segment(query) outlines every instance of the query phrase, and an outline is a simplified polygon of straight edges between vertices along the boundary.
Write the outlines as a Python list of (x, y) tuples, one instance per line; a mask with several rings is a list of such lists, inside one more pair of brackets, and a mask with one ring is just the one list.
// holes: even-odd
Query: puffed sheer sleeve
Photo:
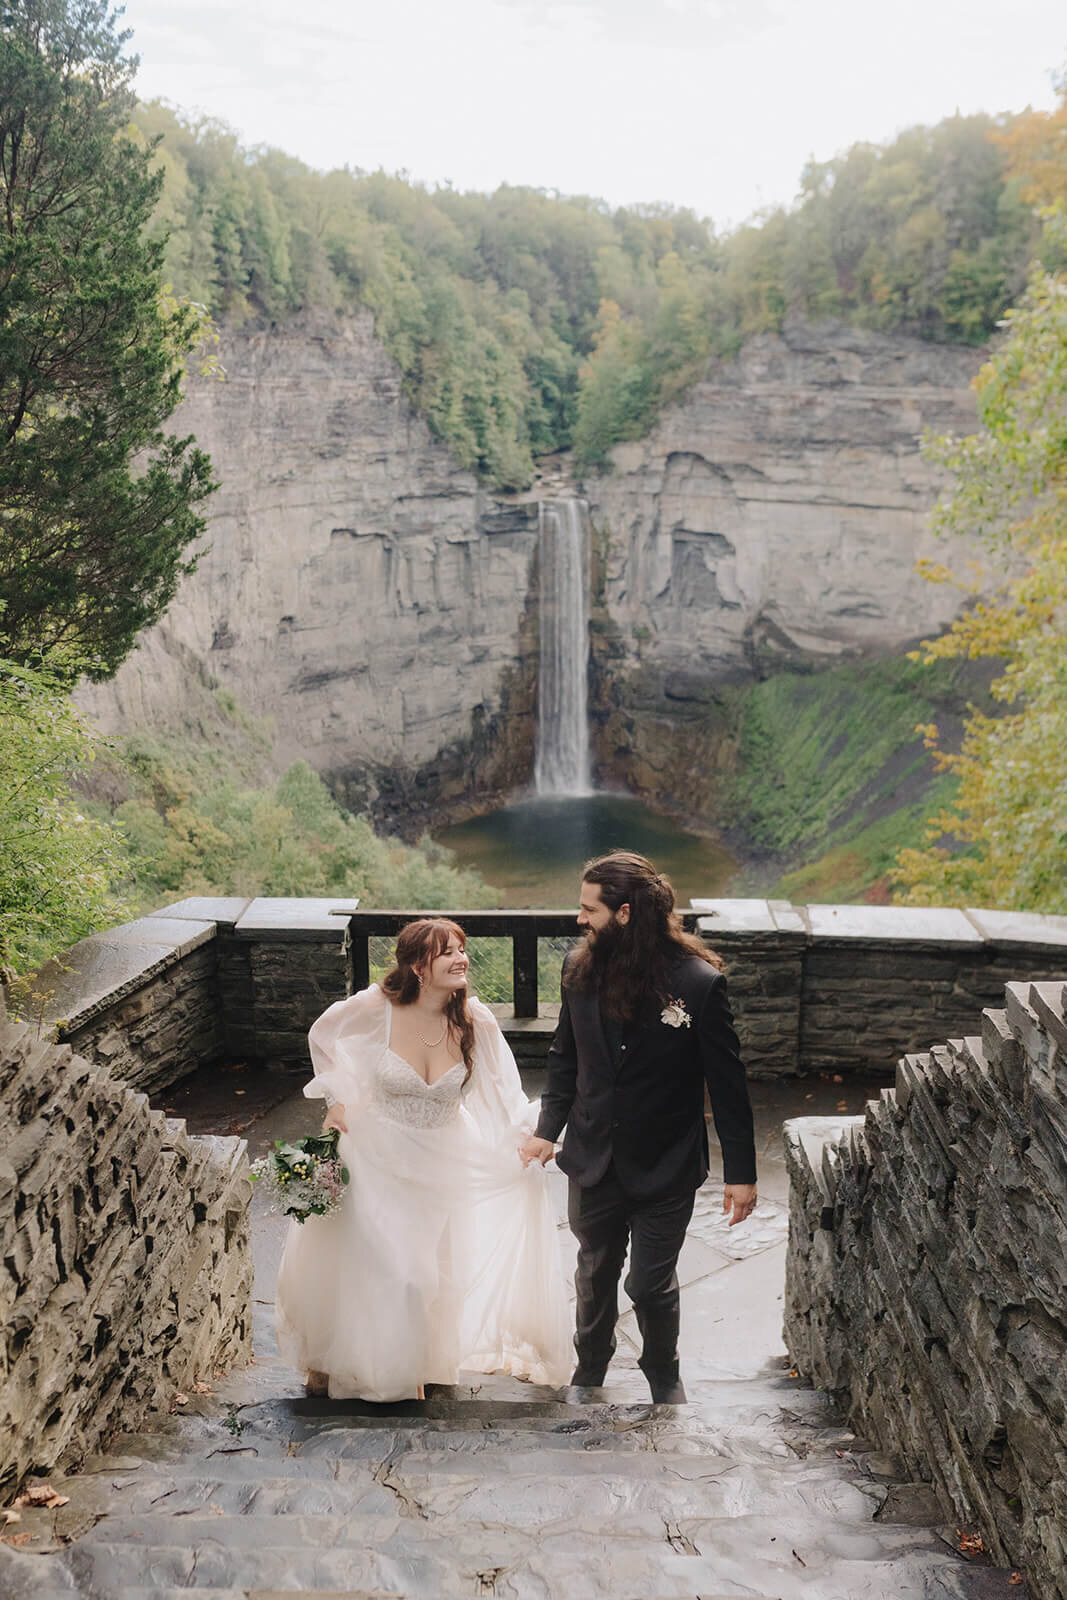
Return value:
[(515, 1059), (490, 1008), (472, 996), (468, 1004), (475, 1024), (475, 1048), (471, 1077), (464, 1103), (486, 1138), (494, 1141), (512, 1136), (527, 1137), (536, 1125), (539, 1103), (528, 1100), (524, 1092)]
[(309, 1047), (315, 1075), (304, 1087), (303, 1094), (309, 1098), (324, 1098), (329, 1106), (340, 1101), (349, 1110), (354, 1110), (368, 1097), (372, 1065), (385, 1043), (385, 998), (377, 984), (331, 1006), (313, 1024), (309, 1034)]

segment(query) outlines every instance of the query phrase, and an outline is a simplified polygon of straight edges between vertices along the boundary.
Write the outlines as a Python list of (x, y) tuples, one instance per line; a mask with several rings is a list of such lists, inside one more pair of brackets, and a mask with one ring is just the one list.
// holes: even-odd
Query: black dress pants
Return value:
[(600, 1183), (584, 1189), (572, 1179), (569, 1185), (568, 1221), (580, 1247), (575, 1278), (577, 1297), (575, 1346), (580, 1368), (594, 1375), (605, 1370), (616, 1347), (615, 1327), (618, 1315), (618, 1285), (628, 1243), (631, 1262), (624, 1286), (633, 1304), (643, 1343), (640, 1365), (647, 1375), (677, 1376), (677, 1348), (680, 1314), (680, 1298), (676, 1264), (694, 1206), (694, 1190), (672, 1191), (649, 1198), (627, 1194), (612, 1165)]

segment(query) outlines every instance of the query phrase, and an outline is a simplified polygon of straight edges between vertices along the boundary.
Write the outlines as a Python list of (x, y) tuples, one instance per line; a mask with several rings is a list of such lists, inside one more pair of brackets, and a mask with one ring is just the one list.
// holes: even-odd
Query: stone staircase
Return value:
[[(286, 1370), (270, 1358), (199, 1397), (156, 1431), (122, 1436), (74, 1477), (50, 1481), (70, 1502), (52, 1511), (26, 1509), (12, 1531), (30, 1535), (16, 1547), (0, 1544), (0, 1593), (8, 1600), (150, 1600), (193, 1592), (210, 1600), (258, 1600), (298, 1592), (362, 1600), (445, 1600), (483, 1596), (512, 1600), (611, 1596), (611, 1600), (983, 1600), (1027, 1594), (1007, 1573), (962, 1560), (926, 1486), (894, 1484), (894, 1463), (871, 1453), (832, 1418), (822, 1397), (776, 1367), (751, 1380), (699, 1384), (700, 1399), (685, 1408), (654, 1407), (635, 1398), (574, 1407), (550, 1392), (496, 1379), (475, 1388), (436, 1391), (426, 1402), (384, 1406), (305, 1399)], [(624, 1369), (621, 1393), (637, 1395), (637, 1384)]]

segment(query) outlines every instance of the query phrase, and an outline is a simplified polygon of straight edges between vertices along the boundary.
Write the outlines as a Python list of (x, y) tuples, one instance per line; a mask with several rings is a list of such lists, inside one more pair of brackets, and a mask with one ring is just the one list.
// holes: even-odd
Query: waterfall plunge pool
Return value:
[(585, 796), (534, 797), (434, 832), (434, 839), (455, 853), (458, 865), (478, 870), (498, 892), (500, 908), (566, 908), (577, 905), (580, 870), (586, 859), (623, 847), (646, 856), (671, 880), (680, 908), (688, 905), (690, 898), (723, 895), (739, 867), (735, 859), (718, 842), (686, 831), (681, 825), (654, 811), (635, 798), (621, 793), (597, 793)]

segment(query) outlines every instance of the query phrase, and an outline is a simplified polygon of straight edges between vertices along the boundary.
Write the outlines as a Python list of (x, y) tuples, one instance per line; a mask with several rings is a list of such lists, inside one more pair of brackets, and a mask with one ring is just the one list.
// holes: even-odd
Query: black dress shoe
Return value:
[(652, 1401), (657, 1404), (680, 1405), (687, 1403), (687, 1394), (679, 1377), (660, 1378), (646, 1374), (650, 1387)]

